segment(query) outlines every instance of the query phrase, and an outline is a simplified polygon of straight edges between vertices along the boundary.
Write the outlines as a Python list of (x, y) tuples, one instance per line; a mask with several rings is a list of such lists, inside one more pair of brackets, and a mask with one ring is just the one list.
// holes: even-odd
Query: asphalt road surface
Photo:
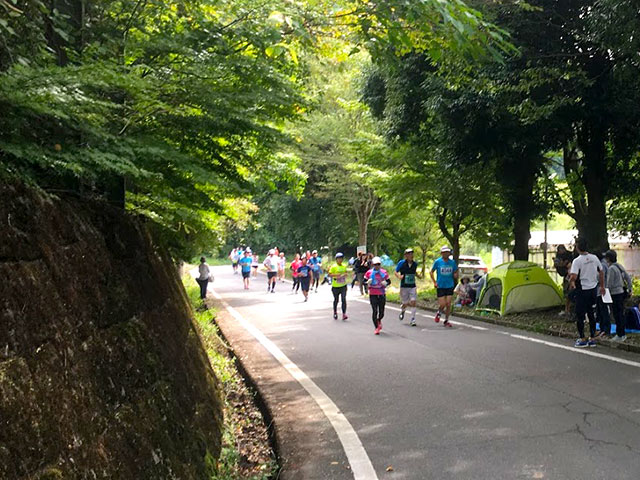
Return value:
[(456, 326), (449, 330), (434, 322), (431, 312), (419, 312), (417, 328), (399, 321), (397, 307), (388, 305), (382, 335), (374, 336), (368, 300), (349, 289), (349, 321), (332, 320), (330, 288), (325, 285), (304, 304), (302, 294), (292, 295), (290, 283), (278, 283), (275, 294), (266, 293), (266, 276), (260, 275), (245, 292), (240, 275), (233, 275), (230, 267), (216, 268), (215, 291), (288, 356), (338, 407), (356, 431), (379, 478), (403, 479), (640, 479), (640, 356), (598, 347), (587, 352), (572, 349), (570, 341), (454, 318)]

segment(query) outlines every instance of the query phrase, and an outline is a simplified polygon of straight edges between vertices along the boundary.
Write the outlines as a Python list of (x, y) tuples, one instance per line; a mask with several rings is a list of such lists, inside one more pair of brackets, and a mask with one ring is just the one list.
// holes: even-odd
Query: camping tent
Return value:
[(480, 295), (477, 305), (477, 310), (492, 311), (504, 315), (510, 313), (514, 313), (559, 306), (563, 305), (563, 297), (561, 289), (553, 281), (547, 272), (537, 264), (523, 261), (516, 261), (503, 264), (495, 268), (487, 277), (486, 285)]

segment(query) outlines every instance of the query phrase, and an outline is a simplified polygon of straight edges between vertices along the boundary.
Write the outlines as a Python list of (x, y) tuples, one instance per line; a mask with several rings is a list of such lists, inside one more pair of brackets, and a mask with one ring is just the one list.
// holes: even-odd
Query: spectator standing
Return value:
[[(611, 322), (609, 308), (608, 304), (604, 303), (602, 295), (598, 292), (596, 307), (596, 319), (599, 324), (599, 330), (598, 337), (612, 334), (611, 333)], [(601, 264), (604, 275), (604, 281), (606, 286), (608, 275), (608, 270), (609, 268), (608, 263), (605, 259), (603, 254), (597, 254)]]
[(198, 268), (199, 274), (198, 278), (196, 280), (200, 288), (200, 298), (205, 301), (207, 292), (207, 287), (209, 282), (210, 274), (210, 268), (206, 262), (204, 255), (200, 260), (200, 263)]
[[(597, 292), (599, 288), (601, 294), (604, 294), (605, 289), (604, 282), (604, 274), (601, 263), (597, 257), (587, 251), (588, 244), (585, 238), (578, 238), (576, 241), (576, 248), (579, 255), (572, 263), (570, 271), (570, 281), (569, 290), (576, 290), (576, 306), (577, 326), (579, 337), (574, 346), (578, 348), (591, 347), (596, 347), (595, 336), (596, 331), (595, 308), (597, 301)], [(589, 319), (590, 338), (585, 337), (584, 324), (585, 316)]]
[(574, 256), (570, 251), (568, 251), (564, 245), (560, 244), (557, 248), (556, 255), (554, 259), (554, 265), (556, 272), (562, 279), (562, 286), (565, 303), (565, 307), (564, 311), (560, 312), (560, 316), (564, 315), (568, 317), (570, 313), (571, 304), (571, 300), (569, 297), (569, 273)]
[(616, 326), (616, 334), (611, 340), (621, 342), (626, 340), (624, 305), (626, 298), (632, 294), (632, 280), (624, 267), (617, 262), (617, 252), (610, 250), (605, 253), (604, 257), (608, 264), (609, 268), (606, 282), (606, 286), (609, 290), (613, 301), (612, 306), (612, 312)]

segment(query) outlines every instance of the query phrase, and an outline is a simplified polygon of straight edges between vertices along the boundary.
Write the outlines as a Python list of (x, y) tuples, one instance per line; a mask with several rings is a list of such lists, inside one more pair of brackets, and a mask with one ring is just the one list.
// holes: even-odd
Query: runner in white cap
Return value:
[(422, 278), (417, 272), (418, 263), (413, 260), (413, 249), (407, 248), (404, 253), (404, 259), (397, 263), (395, 272), (395, 276), (401, 280), (400, 288), (401, 310), (399, 316), (400, 322), (404, 319), (406, 307), (411, 306), (411, 317), (410, 326), (416, 326), (417, 292), (416, 277)]
[(267, 269), (267, 278), (268, 282), (267, 289), (268, 292), (274, 293), (276, 283), (276, 279), (278, 270), (279, 257), (280, 256), (276, 255), (275, 249), (270, 249), (267, 257), (264, 262), (264, 265)]
[(376, 256), (371, 260), (372, 268), (366, 272), (364, 277), (367, 282), (369, 289), (369, 294), (370, 304), (372, 308), (372, 319), (375, 329), (373, 334), (379, 335), (382, 329), (382, 321), (385, 312), (386, 296), (386, 287), (391, 284), (391, 280), (387, 272), (381, 266), (381, 258)]
[(244, 253), (244, 257), (240, 258), (239, 263), (243, 279), (244, 289), (249, 289), (249, 283), (251, 272), (253, 258), (252, 260), (252, 254), (251, 249), (247, 248)]
[(455, 283), (458, 277), (458, 267), (455, 261), (451, 257), (451, 249), (447, 246), (443, 246), (440, 251), (442, 255), (434, 263), (430, 272), (430, 276), (437, 291), (439, 307), (438, 311), (434, 319), (437, 324), (440, 321), (442, 312), (445, 313), (444, 327), (452, 327), (449, 321)]
[(319, 284), (320, 277), (322, 270), (322, 257), (319, 256), (317, 250), (313, 250), (311, 257), (307, 260), (312, 269), (312, 282), (311, 289), (315, 288), (315, 292), (317, 293)]

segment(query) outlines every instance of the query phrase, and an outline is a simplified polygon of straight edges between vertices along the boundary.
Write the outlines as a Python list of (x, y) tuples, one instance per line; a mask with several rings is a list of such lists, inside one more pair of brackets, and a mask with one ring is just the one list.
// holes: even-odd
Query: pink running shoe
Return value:
[(343, 314), (342, 319), (344, 321), (348, 319), (349, 318), (347, 314), (345, 314), (347, 313)]
[(435, 323), (439, 323), (441, 318), (440, 313), (441, 312), (437, 312), (434, 318)]
[(444, 326), (450, 328), (452, 328), (452, 324), (447, 320), (446, 319), (443, 325)]

